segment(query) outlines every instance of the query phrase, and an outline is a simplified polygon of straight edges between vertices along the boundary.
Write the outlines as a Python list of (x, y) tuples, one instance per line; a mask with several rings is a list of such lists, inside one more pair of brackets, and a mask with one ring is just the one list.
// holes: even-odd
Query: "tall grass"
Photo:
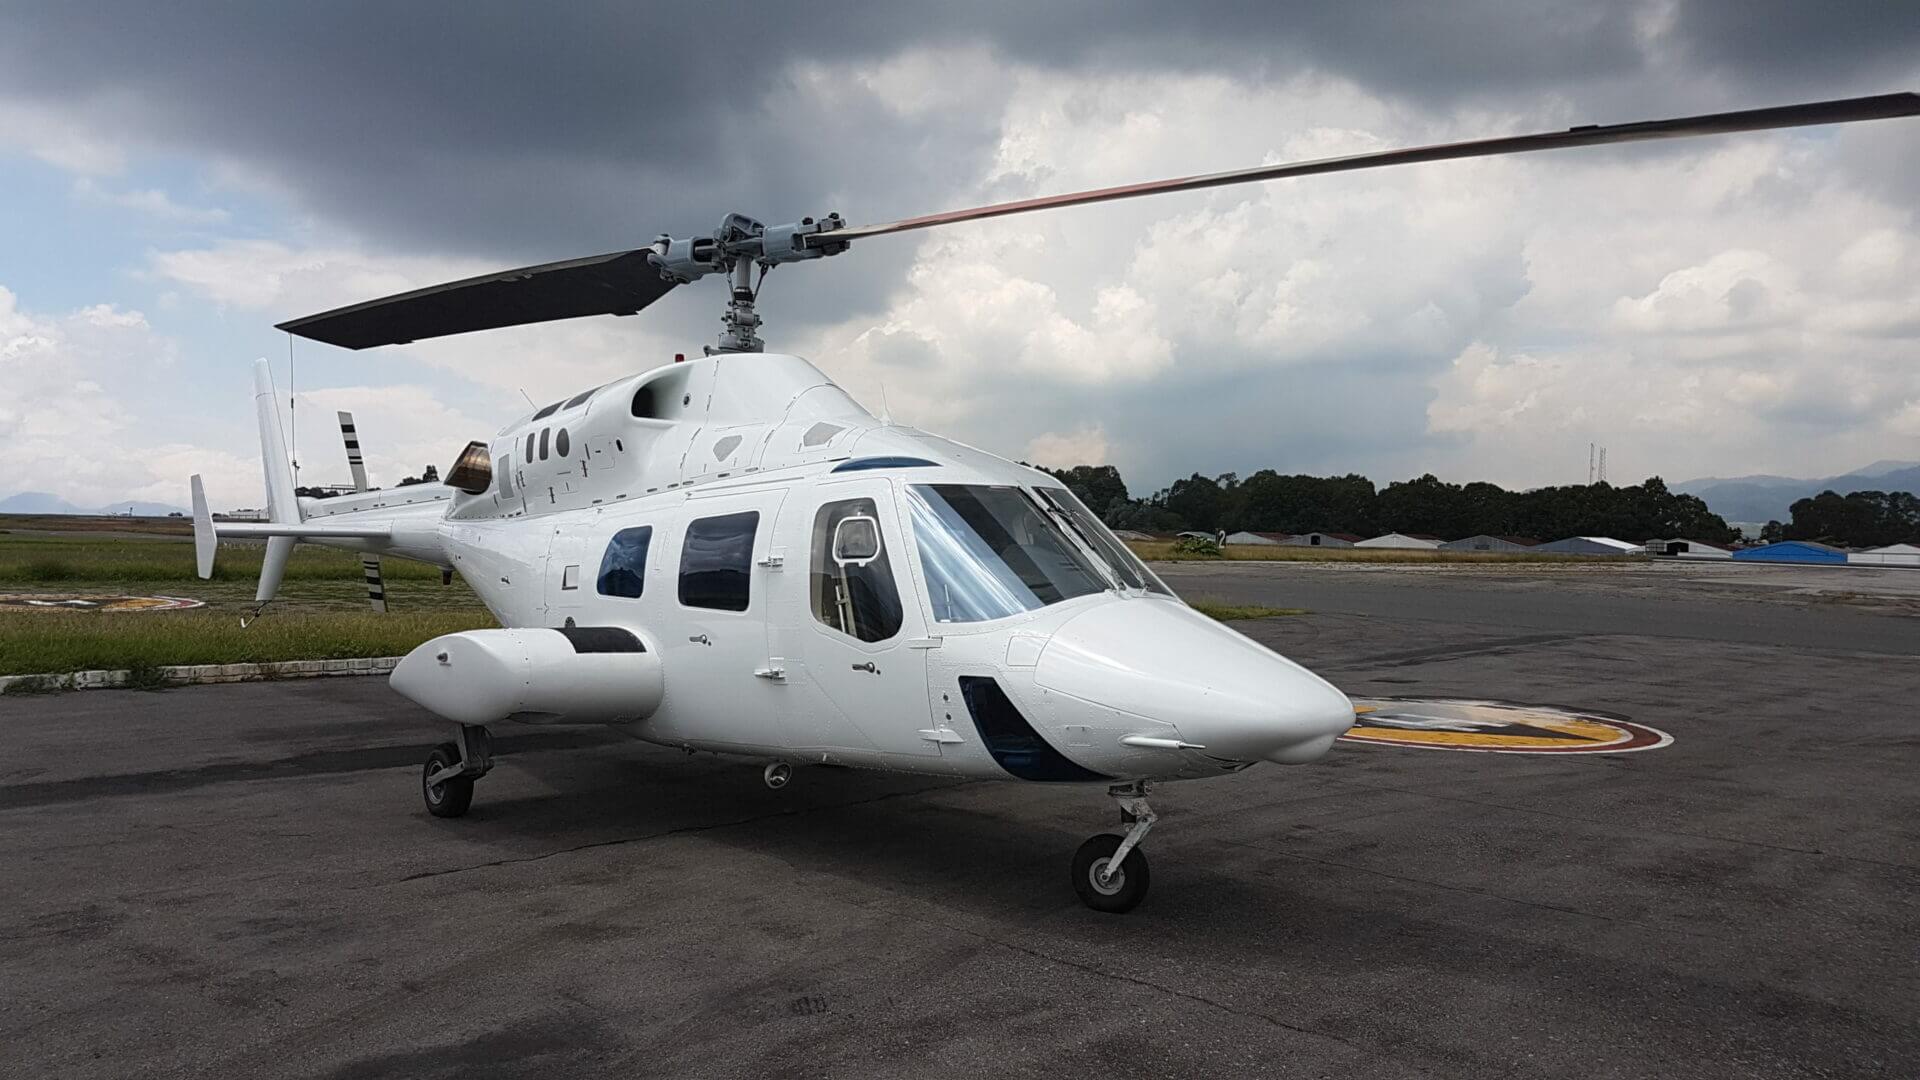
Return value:
[(84, 612), (62, 613), (0, 613), (0, 675), (56, 673), (96, 669), (144, 669), (172, 665), (330, 659), (403, 654), (439, 634), (496, 625), (484, 608), (423, 613), (269, 613), (243, 629), (233, 613), (197, 611), (109, 614)]

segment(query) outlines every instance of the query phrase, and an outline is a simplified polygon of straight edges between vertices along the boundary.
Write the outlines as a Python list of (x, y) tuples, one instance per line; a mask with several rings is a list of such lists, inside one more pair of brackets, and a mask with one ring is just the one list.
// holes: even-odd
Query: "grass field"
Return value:
[(438, 634), (496, 624), (462, 580), (443, 586), (437, 568), (397, 559), (383, 561), (390, 613), (382, 617), (369, 609), (357, 555), (304, 545), (296, 548), (279, 594), (264, 616), (243, 630), (238, 618), (250, 611), (263, 547), (223, 544), (213, 581), (196, 577), (192, 544), (183, 538), (115, 535), (84, 530), (85, 535), (0, 534), (0, 593), (187, 596), (204, 601), (207, 607), (180, 611), (124, 612), (0, 612), (0, 676), (206, 663), (256, 662), (397, 655)]
[(1620, 563), (1622, 558), (1523, 552), (1505, 553), (1427, 550), (1294, 547), (1275, 545), (1226, 545), (1219, 557), (1176, 554), (1170, 541), (1127, 541), (1128, 546), (1143, 559), (1150, 561), (1277, 561), (1433, 564), (1572, 563)]

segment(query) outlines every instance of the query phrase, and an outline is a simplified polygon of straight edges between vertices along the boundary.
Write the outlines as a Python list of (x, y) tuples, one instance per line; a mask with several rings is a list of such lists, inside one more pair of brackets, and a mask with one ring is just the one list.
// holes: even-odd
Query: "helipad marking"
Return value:
[(1673, 741), (1670, 735), (1650, 727), (1596, 712), (1468, 699), (1355, 699), (1356, 725), (1341, 737), (1343, 741), (1454, 751), (1549, 754), (1627, 752), (1665, 747)]
[(127, 612), (191, 609), (205, 606), (203, 601), (191, 598), (163, 596), (92, 595), (47, 593), (13, 593), (0, 595), (0, 610), (44, 612), (53, 611)]

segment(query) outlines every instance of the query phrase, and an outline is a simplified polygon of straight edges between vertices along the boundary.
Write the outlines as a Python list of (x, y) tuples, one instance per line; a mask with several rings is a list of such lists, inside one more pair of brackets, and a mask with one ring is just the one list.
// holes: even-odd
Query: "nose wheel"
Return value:
[(422, 792), (426, 807), (433, 816), (447, 818), (463, 816), (471, 806), (475, 781), (491, 768), (490, 737), (485, 726), (461, 725), (456, 734), (456, 740), (441, 744), (430, 753), (421, 773)]
[(1147, 802), (1145, 782), (1110, 787), (1109, 794), (1121, 804), (1122, 823), (1130, 827), (1124, 835), (1108, 833), (1094, 836), (1082, 844), (1074, 856), (1071, 873), (1073, 887), (1083, 903), (1095, 910), (1111, 913), (1125, 913), (1141, 903), (1151, 882), (1147, 859), (1138, 846), (1157, 819)]

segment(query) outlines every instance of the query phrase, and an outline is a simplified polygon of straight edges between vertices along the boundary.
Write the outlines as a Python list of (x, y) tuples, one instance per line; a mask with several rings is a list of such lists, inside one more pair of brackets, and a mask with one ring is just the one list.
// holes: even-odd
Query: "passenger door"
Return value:
[(683, 737), (779, 752), (786, 746), (781, 718), (784, 688), (769, 654), (767, 564), (784, 491), (775, 490), (689, 499), (668, 562), (676, 595), (662, 599), (674, 604), (676, 632), (662, 635), (663, 660), (674, 727)]
[(780, 590), (782, 605), (774, 620), (773, 639), (790, 688), (788, 726), (792, 738), (806, 747), (874, 752), (920, 758), (940, 756), (940, 743), (932, 736), (926, 678), (926, 629), (916, 601), (889, 482), (869, 478), (822, 485), (790, 501), (781, 531), (786, 547)]

